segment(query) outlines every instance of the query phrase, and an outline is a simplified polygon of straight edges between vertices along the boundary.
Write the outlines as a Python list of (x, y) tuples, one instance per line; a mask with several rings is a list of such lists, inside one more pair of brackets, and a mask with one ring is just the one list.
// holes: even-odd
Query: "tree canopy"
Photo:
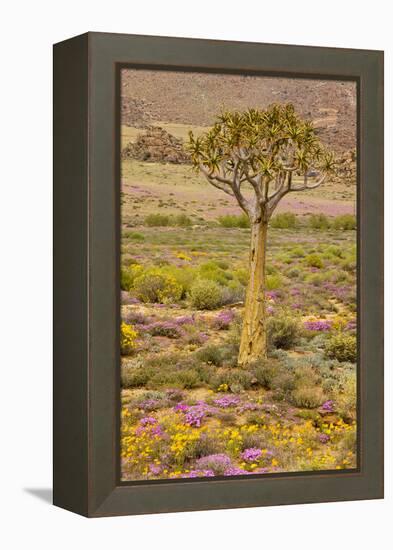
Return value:
[[(323, 147), (316, 134), (312, 122), (303, 120), (296, 112), (292, 104), (281, 105), (275, 104), (265, 110), (251, 109), (243, 112), (226, 111), (219, 115), (212, 128), (198, 138), (190, 131), (188, 147), (194, 167), (202, 172), (211, 184), (236, 199), (240, 206), (253, 222), (268, 221), (278, 203), (287, 193), (314, 189), (323, 183), (327, 174), (334, 169), (335, 161), (333, 153)], [(254, 191), (253, 195), (247, 197), (244, 192), (244, 186), (251, 186)]]

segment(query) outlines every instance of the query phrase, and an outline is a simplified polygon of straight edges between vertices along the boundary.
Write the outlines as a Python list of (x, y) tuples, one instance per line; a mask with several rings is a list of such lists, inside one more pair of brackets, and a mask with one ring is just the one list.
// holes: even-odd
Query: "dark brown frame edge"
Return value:
[[(273, 505), (382, 498), (383, 494), (383, 52), (376, 51), (277, 45), (98, 33), (89, 33), (54, 45), (54, 457), (54, 504), (89, 517)], [(126, 65), (209, 70), (220, 72), (256, 72), (275, 75), (358, 80), (359, 108), (359, 229), (360, 381), (361, 471), (271, 477), (174, 482), (154, 484), (118, 485), (117, 451), (119, 383), (118, 368), (118, 229), (119, 211), (117, 181), (116, 148), (118, 144), (116, 112), (116, 72), (119, 65)]]

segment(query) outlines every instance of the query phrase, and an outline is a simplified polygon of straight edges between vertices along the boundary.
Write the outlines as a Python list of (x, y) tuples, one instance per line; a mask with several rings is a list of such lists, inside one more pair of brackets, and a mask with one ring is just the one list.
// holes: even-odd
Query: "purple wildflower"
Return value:
[(232, 310), (223, 310), (218, 314), (214, 320), (214, 324), (215, 328), (220, 329), (224, 329), (224, 330), (228, 329), (232, 321), (234, 320), (235, 314)]
[(322, 433), (324, 434), (320, 434), (319, 439), (322, 444), (326, 444), (330, 439), (329, 435)]
[(184, 336), (184, 332), (179, 326), (172, 322), (168, 321), (157, 321), (144, 326), (143, 330), (149, 333), (153, 336), (163, 336), (175, 339)]
[(156, 476), (160, 475), (162, 472), (162, 467), (158, 465), (154, 464), (150, 464), (149, 467), (150, 473)]
[(355, 330), (357, 327), (357, 323), (356, 319), (354, 319), (349, 321), (348, 320), (347, 326), (346, 324), (345, 330), (352, 331), (350, 330)]
[(214, 475), (215, 475), (213, 471), (209, 469), (204, 469), (206, 470), (192, 470), (189, 472), (181, 475), (182, 478), (189, 478), (208, 477), (214, 477)]
[(192, 314), (192, 316), (182, 316), (178, 317), (173, 320), (173, 323), (179, 326), (181, 326), (187, 324), (194, 324), (195, 322), (195, 318)]
[(133, 309), (131, 309), (126, 312), (124, 316), (124, 321), (129, 324), (138, 325), (145, 325), (149, 323), (150, 321), (149, 317), (146, 316), (141, 312), (137, 310)]
[(197, 410), (191, 410), (185, 414), (185, 423), (191, 426), (199, 428), (201, 426), (201, 422), (205, 414), (203, 411)]
[(239, 397), (230, 395), (226, 395), (222, 397), (214, 400), (214, 404), (221, 408), (225, 408), (237, 406), (239, 402)]
[(331, 328), (331, 321), (325, 320), (317, 320), (315, 321), (306, 321), (304, 322), (304, 326), (307, 330), (314, 331), (322, 332), (329, 331)]
[(208, 469), (213, 471), (217, 475), (221, 475), (225, 473), (228, 469), (232, 467), (231, 461), (230, 457), (225, 454), (221, 453), (222, 454), (217, 454), (205, 456), (197, 460), (196, 464), (197, 468), (202, 469)]
[(162, 401), (155, 399), (148, 399), (144, 401), (143, 401), (138, 404), (138, 408), (142, 410), (149, 411), (153, 411), (161, 407)]
[(246, 402), (239, 406), (238, 411), (240, 413), (242, 413), (248, 411), (255, 411), (260, 409), (260, 407), (258, 404), (250, 402)]
[(185, 404), (180, 402), (181, 403), (177, 403), (173, 408), (173, 410), (177, 412), (181, 412), (183, 413), (188, 411), (189, 410), (189, 406)]
[(324, 402), (321, 407), (322, 410), (328, 412), (333, 412), (334, 410), (334, 402), (331, 400), (327, 400), (329, 401)]
[(162, 428), (161, 427), (158, 423), (157, 419), (156, 419), (152, 417), (144, 417), (144, 418), (140, 420), (140, 424), (137, 428), (136, 430), (136, 434), (139, 435), (147, 431), (152, 435), (161, 437), (163, 434)]
[(148, 425), (153, 425), (158, 423), (157, 419), (153, 417), (145, 417), (140, 420), (140, 425), (144, 427)]
[(224, 476), (230, 476), (245, 475), (249, 475), (252, 473), (254, 473), (243, 469), (234, 467), (230, 467), (232, 468), (228, 468), (224, 473)]
[(241, 457), (244, 461), (249, 462), (253, 462), (257, 461), (261, 458), (263, 453), (261, 449), (255, 448), (249, 448), (245, 450), (241, 453)]

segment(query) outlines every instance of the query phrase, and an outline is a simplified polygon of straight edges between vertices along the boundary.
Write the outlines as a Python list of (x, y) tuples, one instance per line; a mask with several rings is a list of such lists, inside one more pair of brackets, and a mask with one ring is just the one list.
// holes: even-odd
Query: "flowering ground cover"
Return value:
[(319, 220), (320, 229), (311, 227), (311, 220), (301, 219), (293, 228), (270, 227), (269, 232), (267, 278), (269, 355), (267, 360), (257, 361), (246, 370), (236, 366), (247, 268), (249, 229), (239, 227), (223, 227), (219, 222), (194, 225), (156, 227), (143, 224), (122, 231), (121, 378), (122, 384), (121, 458), (123, 480), (131, 480), (225, 476), (356, 468), (356, 231), (335, 228), (333, 218), (327, 226)]

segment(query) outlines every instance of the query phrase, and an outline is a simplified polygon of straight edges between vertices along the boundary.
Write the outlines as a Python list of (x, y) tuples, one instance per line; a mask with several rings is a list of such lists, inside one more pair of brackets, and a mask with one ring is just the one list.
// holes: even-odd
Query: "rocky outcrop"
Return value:
[(183, 141), (177, 138), (169, 133), (161, 127), (149, 126), (146, 131), (138, 135), (137, 139), (134, 143), (130, 142), (126, 146), (122, 151), (122, 158), (126, 160), (130, 158), (150, 162), (157, 162), (183, 164), (190, 162), (190, 157), (184, 148)]
[(334, 183), (343, 183), (347, 185), (356, 185), (357, 175), (356, 150), (352, 149), (345, 152), (337, 157), (337, 163), (334, 175), (329, 179)]

